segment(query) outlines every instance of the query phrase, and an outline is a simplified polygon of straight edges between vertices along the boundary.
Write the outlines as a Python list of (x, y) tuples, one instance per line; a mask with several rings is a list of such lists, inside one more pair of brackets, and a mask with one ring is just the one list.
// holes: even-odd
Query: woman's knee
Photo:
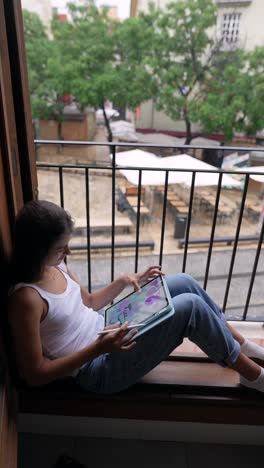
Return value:
[(186, 292), (185, 293), (172, 297), (172, 301), (176, 315), (185, 315), (183, 316), (190, 314), (199, 300), (199, 297), (192, 293)]
[(165, 278), (169, 289), (172, 296), (175, 296), (179, 294), (183, 294), (188, 292), (192, 292), (193, 289), (196, 284), (196, 282), (192, 276), (186, 273), (178, 273), (174, 275), (169, 275)]
[(178, 313), (180, 319), (188, 320), (188, 317), (193, 316), (193, 317), (197, 316), (202, 317), (207, 314), (208, 314), (209, 308), (203, 299), (203, 298), (196, 294), (191, 292), (187, 292), (174, 297), (173, 296), (172, 300), (176, 316)]

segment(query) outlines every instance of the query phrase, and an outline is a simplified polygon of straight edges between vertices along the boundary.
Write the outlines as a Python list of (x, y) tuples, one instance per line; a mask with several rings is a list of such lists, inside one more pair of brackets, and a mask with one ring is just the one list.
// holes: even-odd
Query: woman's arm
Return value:
[(126, 330), (127, 324), (114, 333), (98, 337), (93, 343), (78, 351), (62, 357), (53, 360), (49, 359), (43, 355), (40, 334), (40, 324), (43, 313), (43, 301), (35, 290), (28, 288), (23, 288), (15, 293), (10, 299), (9, 314), (9, 321), (13, 338), (15, 355), (18, 369), (20, 374), (29, 385), (43, 385), (53, 381), (70, 375), (88, 361), (104, 353), (114, 351), (124, 351), (132, 348), (135, 344), (135, 342), (125, 346), (127, 332), (130, 333), (129, 338), (130, 340), (137, 331), (129, 332)]
[[(140, 290), (140, 283), (148, 280), (158, 275), (163, 274), (160, 269), (160, 266), (150, 266), (148, 269), (141, 273), (133, 273), (122, 276), (112, 282), (112, 283), (105, 287), (90, 294), (86, 289), (81, 286), (81, 292), (83, 301), (86, 306), (91, 307), (95, 310), (99, 310), (104, 307), (112, 301), (122, 292), (125, 287), (129, 285), (133, 286), (136, 290)], [(73, 280), (80, 284), (73, 274), (67, 269), (70, 276)]]

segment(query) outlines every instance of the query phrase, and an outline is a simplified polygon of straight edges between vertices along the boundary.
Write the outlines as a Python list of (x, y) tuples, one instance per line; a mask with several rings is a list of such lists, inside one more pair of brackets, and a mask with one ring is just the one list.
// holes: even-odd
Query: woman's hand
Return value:
[(128, 322), (125, 322), (120, 328), (120, 322), (118, 322), (110, 326), (105, 327), (105, 330), (109, 329), (118, 328), (118, 330), (114, 332), (106, 333), (108, 334), (101, 335), (97, 338), (96, 342), (99, 348), (101, 354), (113, 352), (127, 351), (131, 349), (136, 345), (136, 341), (130, 341), (138, 332), (136, 329), (130, 330), (127, 329), (128, 325)]
[(151, 266), (146, 270), (144, 272), (138, 273), (133, 273), (126, 275), (126, 279), (127, 285), (131, 285), (130, 284), (134, 287), (136, 291), (141, 291), (140, 284), (146, 282), (155, 277), (159, 275), (164, 275), (160, 268), (162, 267), (155, 265), (156, 266)]

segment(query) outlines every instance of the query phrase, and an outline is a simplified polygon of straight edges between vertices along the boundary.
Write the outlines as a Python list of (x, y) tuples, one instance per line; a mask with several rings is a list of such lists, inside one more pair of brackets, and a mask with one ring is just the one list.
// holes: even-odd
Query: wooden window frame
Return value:
[[(33, 132), (27, 71), (23, 32), (22, 11), (20, 0), (0, 0), (0, 268), (1, 278), (3, 278), (4, 270), (12, 245), (12, 228), (16, 214), (26, 201), (37, 197), (37, 177), (34, 150)], [(16, 468), (17, 464), (17, 396), (9, 375), (3, 341), (0, 333), (0, 468)], [(0, 304), (3, 313), (5, 303), (3, 294)], [(2, 333), (3, 322), (0, 329)]]

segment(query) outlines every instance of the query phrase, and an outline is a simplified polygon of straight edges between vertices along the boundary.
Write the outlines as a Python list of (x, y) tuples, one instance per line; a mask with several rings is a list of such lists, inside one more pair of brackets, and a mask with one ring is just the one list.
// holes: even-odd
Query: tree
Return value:
[(199, 122), (203, 129), (208, 133), (218, 132), (223, 134), (224, 141), (231, 141), (235, 131), (244, 131), (245, 123), (244, 119), (242, 115), (242, 111), (245, 106), (245, 98), (246, 86), (243, 76), (242, 70), (245, 65), (245, 54), (239, 50), (231, 52), (224, 52), (220, 53), (215, 57), (208, 78), (200, 86), (200, 94), (198, 99), (192, 103), (192, 115), (194, 120)]
[(180, 0), (176, 3), (168, 4), (164, 10), (157, 9), (152, 5), (147, 13), (142, 15), (147, 25), (151, 24), (155, 32), (152, 53), (148, 58), (148, 62), (157, 83), (156, 108), (163, 111), (174, 120), (184, 119), (186, 128), (186, 144), (190, 143), (192, 138), (191, 125), (195, 120), (193, 113), (193, 102), (200, 99), (200, 86), (207, 79), (213, 56), (218, 52), (220, 45), (209, 32), (216, 24), (216, 6), (211, 0)]
[(107, 127), (110, 134), (109, 141), (112, 139), (109, 122), (105, 112), (105, 102), (109, 97), (110, 91), (115, 85), (115, 76), (111, 61), (113, 57), (113, 46), (110, 32), (114, 22), (108, 18), (105, 9), (100, 13), (92, 0), (81, 6), (77, 6), (71, 3), (68, 6), (70, 12), (71, 20), (67, 22), (60, 23), (55, 17), (52, 27), (55, 42), (60, 53), (70, 72), (71, 80), (71, 92), (75, 97), (82, 109), (88, 105), (103, 109)]
[(252, 52), (247, 52), (237, 49), (223, 47), (222, 40), (218, 38), (216, 27), (217, 13), (215, 3), (211, 0), (178, 0), (177, 3), (171, 3), (163, 10), (156, 8), (153, 4), (149, 6), (149, 11), (141, 16), (147, 27), (151, 26), (154, 33), (152, 41), (152, 49), (148, 51), (146, 60), (156, 83), (157, 93), (155, 97), (156, 108), (163, 111), (174, 120), (183, 119), (186, 127), (186, 144), (190, 143), (193, 137), (192, 132), (192, 123), (199, 123), (203, 133), (221, 132), (225, 141), (231, 140), (236, 131), (254, 135), (256, 131), (264, 127), (264, 106), (263, 102), (264, 90), (263, 80), (264, 62), (264, 47), (258, 47)]
[(251, 52), (246, 55), (246, 66), (244, 70), (244, 78), (245, 84), (244, 88), (245, 98), (243, 112), (242, 116), (245, 123), (245, 128), (247, 133), (253, 135), (259, 130), (264, 129), (264, 83), (263, 79), (264, 73), (264, 47), (257, 47)]
[(64, 62), (62, 54), (55, 41), (49, 38), (46, 32), (43, 24), (37, 14), (28, 12), (27, 10), (23, 10), (24, 31), (30, 89), (32, 113), (33, 118), (46, 119), (52, 119), (58, 121), (58, 138), (62, 139), (61, 125), (64, 117), (64, 108), (66, 103), (64, 97), (65, 95), (70, 94), (72, 76), (70, 67)]
[(246, 53), (239, 50), (220, 54), (214, 64), (212, 69), (211, 78), (204, 86), (202, 101), (195, 103), (197, 119), (208, 132), (214, 132), (216, 128), (218, 131), (223, 133), (225, 141), (232, 140), (235, 132), (240, 132), (254, 136), (258, 130), (264, 128), (264, 86), (263, 82), (264, 64), (264, 47), (259, 47), (254, 50)]
[(109, 119), (106, 113), (105, 103), (108, 99), (113, 102), (114, 106), (127, 107), (133, 109), (143, 101), (149, 99), (153, 94), (153, 88), (149, 73), (144, 65), (144, 59), (145, 55), (142, 43), (146, 45), (148, 40), (139, 19), (131, 18), (122, 23), (109, 19), (106, 8), (99, 12), (93, 1), (88, 1), (84, 6), (69, 5), (71, 21), (67, 23), (54, 22), (53, 27), (54, 39), (60, 48), (66, 63), (71, 64), (71, 91), (82, 107), (90, 105), (103, 110), (105, 122), (108, 133), (108, 141), (112, 141), (112, 133)]
[(140, 17), (138, 18), (130, 18), (117, 25), (113, 34), (114, 46), (114, 51), (116, 60), (114, 65), (117, 76), (117, 86), (111, 91), (112, 100), (120, 106), (126, 107), (133, 110), (143, 102), (155, 96), (158, 90), (155, 82), (151, 74), (146, 58), (151, 51), (153, 36), (153, 31), (151, 26), (147, 27), (143, 19)]
[(28, 71), (30, 91), (32, 112), (33, 118), (37, 118), (41, 112), (41, 109), (43, 105), (40, 90), (41, 86), (45, 83), (47, 70), (47, 64), (50, 53), (50, 42), (44, 26), (37, 14), (24, 10), (23, 11), (23, 20), (26, 52)]

